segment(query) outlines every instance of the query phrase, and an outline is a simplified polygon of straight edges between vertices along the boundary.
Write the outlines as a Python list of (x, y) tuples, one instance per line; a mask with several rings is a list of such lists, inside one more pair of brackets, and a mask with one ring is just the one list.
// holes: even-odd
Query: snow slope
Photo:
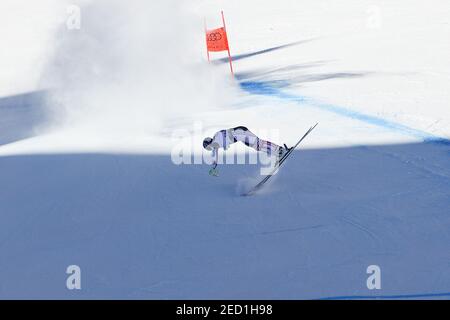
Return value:
[[(386, 298), (450, 298), (450, 161), (448, 94), (445, 85), (449, 77), (448, 7), (445, 1), (436, 0), (433, 7), (421, 1), (287, 1), (199, 1), (187, 8), (179, 5), (176, 14), (180, 23), (146, 32), (148, 15), (160, 24), (172, 15), (173, 1), (165, 5), (138, 1), (126, 8), (118, 2), (83, 1), (85, 28), (67, 36), (60, 30), (50, 47), (43, 45), (39, 52), (52, 51), (36, 85), (29, 87), (29, 80), (17, 73), (16, 86), (0, 100), (0, 205), (0, 298), (25, 298), (206, 299), (229, 298), (247, 299)], [(198, 157), (203, 137), (220, 129), (244, 124), (263, 137), (290, 144), (315, 122), (321, 123), (261, 194), (241, 198), (239, 191), (260, 179), (260, 165), (221, 165), (219, 179), (208, 177), (208, 164), (174, 165), (170, 153), (184, 145)], [(211, 27), (220, 23), (219, 10), (225, 9), (236, 72), (235, 80), (230, 80), (224, 55), (214, 55), (215, 62), (208, 68), (204, 60), (203, 15)], [(82, 291), (67, 291), (65, 269), (72, 264), (82, 267)], [(176, 34), (183, 25), (193, 46), (186, 50), (172, 45), (174, 52), (167, 53), (167, 38)], [(367, 266), (379, 265), (382, 272), (382, 290), (367, 290)], [(25, 87), (36, 91), (51, 86), (51, 91), (17, 95)], [(18, 58), (18, 64), (33, 61), (37, 53)], [(48, 2), (47, 13), (55, 11), (55, 4)], [(231, 149), (239, 154), (246, 149), (239, 145)], [(153, 49), (151, 63), (145, 56)], [(183, 133), (185, 139), (173, 139)]]

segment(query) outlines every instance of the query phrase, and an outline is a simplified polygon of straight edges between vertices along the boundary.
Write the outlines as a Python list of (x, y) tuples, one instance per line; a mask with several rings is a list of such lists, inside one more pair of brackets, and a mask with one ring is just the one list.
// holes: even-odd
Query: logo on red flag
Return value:
[(206, 35), (207, 47), (208, 51), (213, 52), (227, 51), (229, 48), (228, 43), (227, 34), (224, 28), (223, 27), (218, 29), (210, 30), (206, 31)]

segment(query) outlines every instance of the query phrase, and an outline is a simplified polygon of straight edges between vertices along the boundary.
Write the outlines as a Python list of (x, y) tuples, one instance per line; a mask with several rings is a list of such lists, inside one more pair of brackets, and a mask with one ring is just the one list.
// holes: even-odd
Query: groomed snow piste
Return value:
[[(48, 0), (37, 5), (16, 1), (1, 1), (1, 23), (0, 90), (0, 298), (218, 299), (417, 298), (450, 298), (450, 114), (449, 101), (450, 7), (446, 0), (427, 2), (418, 0), (274, 1), (177, 1), (70, 1), (81, 6), (81, 30), (66, 30), (67, 2)], [(244, 125), (264, 138), (292, 145), (316, 121), (319, 125), (262, 192), (250, 197), (239, 196), (242, 190), (261, 178), (258, 164), (221, 164), (219, 178), (209, 177), (207, 163), (174, 165), (175, 150), (187, 150), (197, 157), (202, 154), (201, 139), (221, 129)], [(211, 28), (221, 25), (220, 10), (224, 10), (236, 77), (230, 77), (225, 53), (212, 55), (213, 63), (207, 64), (203, 30), (204, 17)], [(82, 290), (66, 289), (66, 267), (77, 264), (82, 269)], [(381, 267), (382, 290), (368, 290), (366, 283), (370, 264)], [(241, 154), (246, 148), (238, 144), (229, 151)]]

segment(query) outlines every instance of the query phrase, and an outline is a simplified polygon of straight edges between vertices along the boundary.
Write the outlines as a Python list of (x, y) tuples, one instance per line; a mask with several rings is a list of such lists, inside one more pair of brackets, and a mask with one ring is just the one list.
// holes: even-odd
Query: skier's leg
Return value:
[(234, 136), (237, 141), (240, 141), (257, 151), (261, 151), (267, 153), (268, 155), (277, 154), (281, 147), (269, 141), (264, 140), (259, 138), (253, 133), (244, 127), (238, 127), (234, 129)]
[(245, 127), (237, 127), (233, 129), (233, 134), (235, 141), (239, 141), (252, 148), (256, 149), (258, 137), (251, 132)]
[(281, 148), (281, 147), (276, 144), (272, 143), (272, 142), (260, 139), (258, 139), (259, 143), (259, 150), (265, 152), (269, 155), (276, 154), (278, 154)]

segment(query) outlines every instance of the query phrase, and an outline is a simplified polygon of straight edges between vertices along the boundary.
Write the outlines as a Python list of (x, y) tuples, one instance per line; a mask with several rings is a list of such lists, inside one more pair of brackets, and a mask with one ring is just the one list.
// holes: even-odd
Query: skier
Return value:
[(227, 151), (230, 145), (239, 141), (252, 148), (258, 151), (266, 152), (269, 156), (274, 155), (278, 156), (277, 163), (289, 149), (286, 145), (282, 147), (272, 142), (263, 140), (258, 137), (247, 128), (243, 126), (222, 130), (216, 133), (212, 138), (208, 137), (204, 139), (203, 146), (206, 150), (211, 151), (214, 159), (212, 168), (210, 169), (209, 174), (213, 176), (218, 176), (217, 163), (218, 165), (218, 149), (222, 148)]

